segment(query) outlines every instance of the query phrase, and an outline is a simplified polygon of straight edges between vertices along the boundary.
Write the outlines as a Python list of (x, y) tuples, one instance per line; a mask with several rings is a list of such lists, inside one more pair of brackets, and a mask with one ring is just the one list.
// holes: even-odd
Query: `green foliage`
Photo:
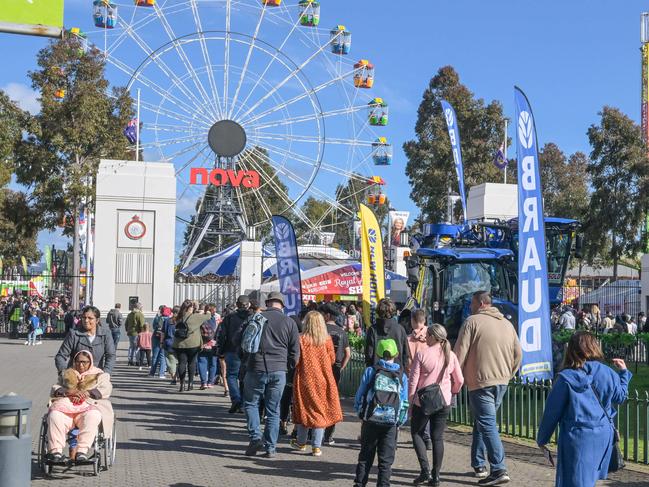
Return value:
[(588, 160), (585, 154), (577, 151), (568, 158), (555, 143), (547, 143), (539, 152), (545, 215), (574, 219), (582, 221), (585, 216), (589, 200), (589, 177), (587, 172)]
[(552, 337), (555, 342), (564, 344), (568, 343), (573, 334), (577, 331), (576, 330), (564, 329), (561, 330), (553, 333)]
[(359, 336), (354, 333), (348, 333), (350, 348), (358, 352), (363, 352), (365, 348), (365, 337)]
[(0, 188), (9, 183), (13, 168), (13, 162), (14, 148), (21, 138), (22, 129), (25, 125), (28, 114), (22, 111), (5, 93), (0, 90)]
[(635, 335), (628, 333), (607, 333), (598, 336), (601, 341), (603, 347), (610, 347), (619, 348), (631, 346), (635, 344), (637, 339)]
[(6, 268), (20, 264), (21, 256), (25, 256), (28, 262), (38, 261), (39, 255), (36, 242), (38, 231), (37, 220), (23, 192), (18, 192), (3, 188), (0, 192), (0, 255)]
[(502, 182), (502, 173), (493, 163), (493, 157), (503, 140), (504, 118), (501, 104), (495, 100), (486, 105), (483, 99), (477, 99), (471, 91), (460, 82), (458, 73), (450, 66), (441, 68), (431, 80), (418, 110), (418, 119), (415, 127), (416, 139), (406, 142), (403, 147), (408, 160), (406, 171), (412, 190), (410, 196), (420, 209), (424, 218), (431, 222), (446, 220), (446, 198), (449, 187), (458, 192), (458, 186), (446, 123), (440, 104), (441, 99), (447, 100), (455, 110), (461, 136), (461, 144), (464, 166), (465, 188), (487, 182)]
[[(128, 142), (122, 134), (123, 129), (133, 115), (132, 100), (125, 89), (113, 89), (111, 95), (107, 94), (109, 86), (104, 76), (104, 65), (101, 52), (94, 50), (84, 54), (79, 51), (79, 42), (75, 37), (54, 42), (40, 51), (37, 56), (38, 70), (29, 73), (33, 86), (40, 94), (41, 112), (27, 120), (26, 135), (16, 148), (15, 159), (15, 171), (18, 182), (29, 187), (34, 209), (41, 218), (44, 228), (54, 228), (66, 216), (73, 217), (80, 202), (87, 198), (92, 208), (96, 189), (94, 179), (101, 158), (124, 159), (129, 157)], [(65, 97), (59, 100), (55, 97), (56, 90), (65, 90)]]
[(632, 257), (643, 248), (646, 237), (642, 231), (644, 223), (644, 214), (649, 207), (647, 181), (649, 174), (649, 163), (640, 127), (618, 109), (605, 106), (600, 113), (601, 119), (599, 125), (592, 125), (587, 132), (592, 150), (587, 168), (593, 189), (584, 224), (586, 258), (591, 262), (598, 256), (609, 255), (614, 267), (614, 278), (617, 273), (617, 263), (624, 257)]

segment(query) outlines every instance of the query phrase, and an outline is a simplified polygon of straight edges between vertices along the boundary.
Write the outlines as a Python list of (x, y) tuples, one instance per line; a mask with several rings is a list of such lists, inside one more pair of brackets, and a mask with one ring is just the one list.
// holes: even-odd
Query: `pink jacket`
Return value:
[(152, 350), (152, 332), (148, 331), (143, 331), (145, 332), (140, 332), (137, 336), (137, 345), (140, 349), (145, 350)]
[[(417, 352), (410, 366), (410, 372), (408, 380), (409, 389), (408, 394), (410, 403), (420, 406), (416, 393), (417, 390), (436, 382), (444, 366), (444, 355), (440, 344), (436, 344), (431, 347), (426, 347)], [(451, 350), (449, 363), (439, 384), (446, 403), (450, 406), (452, 394), (457, 394), (460, 390), (464, 382), (464, 378), (456, 355)]]

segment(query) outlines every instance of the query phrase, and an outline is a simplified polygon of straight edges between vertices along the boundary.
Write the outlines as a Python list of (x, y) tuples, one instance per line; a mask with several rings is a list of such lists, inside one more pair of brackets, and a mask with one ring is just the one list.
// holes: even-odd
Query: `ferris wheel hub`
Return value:
[(214, 123), (210, 129), (208, 135), (208, 141), (209, 145), (216, 155), (220, 157), (234, 157), (241, 153), (245, 148), (247, 140), (246, 132), (240, 124), (232, 120), (225, 119)]

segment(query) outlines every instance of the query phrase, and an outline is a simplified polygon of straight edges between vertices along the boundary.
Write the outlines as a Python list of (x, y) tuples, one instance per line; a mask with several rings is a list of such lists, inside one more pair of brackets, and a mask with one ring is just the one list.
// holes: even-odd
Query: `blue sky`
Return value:
[[(393, 165), (380, 173), (388, 182), (386, 190), (396, 209), (418, 211), (411, 200), (404, 171), (406, 161), (401, 148), (402, 143), (411, 138), (422, 93), (439, 67), (450, 64), (456, 68), (463, 82), (478, 96), (488, 101), (496, 98), (502, 102), (509, 117), (513, 115), (513, 85), (518, 85), (526, 91), (535, 113), (540, 143), (555, 142), (568, 154), (578, 150), (589, 152), (586, 129), (598, 120), (597, 113), (604, 105), (616, 106), (638, 122), (640, 115), (640, 55), (639, 25), (640, 13), (649, 6), (647, 1), (555, 0), (536, 2), (522, 0), (401, 2), (357, 0), (323, 0), (322, 5), (323, 26), (344, 23), (353, 33), (353, 58), (370, 58), (376, 65), (376, 92), (387, 100), (391, 107), (391, 123), (386, 132), (396, 149)], [(0, 72), (0, 86), (29, 109), (37, 111), (38, 105), (25, 73), (35, 67), (35, 54), (48, 40), (0, 33), (3, 68)], [(91, 0), (66, 1), (65, 23), (67, 27), (80, 26), (91, 29)], [(52, 240), (52, 236), (41, 236), (41, 244)]]

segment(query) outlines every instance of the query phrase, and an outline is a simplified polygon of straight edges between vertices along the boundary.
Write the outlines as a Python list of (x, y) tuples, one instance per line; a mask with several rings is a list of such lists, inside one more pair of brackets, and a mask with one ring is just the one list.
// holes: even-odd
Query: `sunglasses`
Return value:
[(78, 364), (90, 364), (90, 361), (86, 360), (75, 360), (75, 363)]

